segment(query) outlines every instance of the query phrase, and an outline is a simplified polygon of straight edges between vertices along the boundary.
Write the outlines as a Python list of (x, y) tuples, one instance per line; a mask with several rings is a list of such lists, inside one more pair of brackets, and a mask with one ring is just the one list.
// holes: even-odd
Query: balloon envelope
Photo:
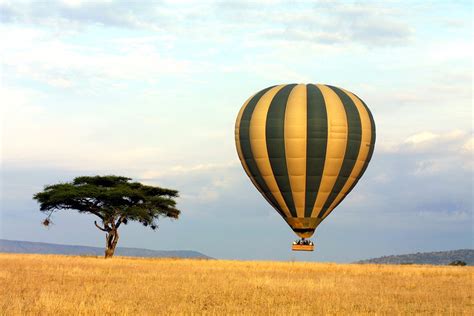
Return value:
[(318, 84), (290, 84), (270, 87), (260, 91), (248, 99), (241, 108), (236, 121), (235, 132), (236, 147), (242, 166), (254, 185), (279, 214), (283, 217), (296, 234), (302, 237), (311, 237), (317, 227), (346, 196), (351, 191), (365, 171), (374, 151), (375, 141), (375, 126), (373, 118), (366, 104), (353, 93), (333, 86)]

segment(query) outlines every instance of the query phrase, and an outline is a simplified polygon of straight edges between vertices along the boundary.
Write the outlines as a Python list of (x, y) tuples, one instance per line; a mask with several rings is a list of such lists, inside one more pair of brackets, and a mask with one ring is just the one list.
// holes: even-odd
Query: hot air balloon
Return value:
[(243, 167), (253, 184), (273, 208), (281, 215), (291, 228), (302, 239), (293, 244), (292, 250), (313, 250), (313, 243), (305, 239), (311, 237), (320, 223), (339, 205), (355, 186), (365, 171), (372, 156), (375, 145), (375, 124), (371, 113), (366, 104), (356, 95), (346, 90), (329, 85), (317, 84), (290, 84), (268, 87), (255, 94), (244, 103), (237, 117), (235, 128), (235, 137), (237, 152)]

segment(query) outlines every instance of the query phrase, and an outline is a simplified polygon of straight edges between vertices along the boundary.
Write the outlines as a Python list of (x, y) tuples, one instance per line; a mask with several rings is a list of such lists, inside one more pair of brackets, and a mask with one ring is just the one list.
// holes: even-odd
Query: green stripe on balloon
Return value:
[[(372, 157), (375, 148), (376, 132), (375, 127), (375, 123), (372, 115), (368, 107), (364, 102), (363, 100), (356, 96), (361, 102), (365, 108), (369, 116), (370, 121), (371, 125), (371, 138), (369, 151), (366, 159), (360, 173), (358, 174), (356, 179), (345, 194), (347, 196), (353, 189), (357, 184), (360, 179), (365, 172)], [(343, 199), (342, 199), (334, 206), (336, 207), (341, 203)]]
[(280, 191), (287, 206), (292, 216), (297, 218), (297, 214), (291, 188), (287, 167), (285, 149), (284, 128), (285, 112), (289, 94), (296, 84), (285, 85), (280, 91), (279, 90), (272, 100), (267, 114), (266, 125), (266, 141), (268, 154), (272, 171)]
[(266, 183), (261, 175), (254, 158), (251, 147), (250, 140), (250, 121), (255, 108), (258, 102), (265, 93), (269, 90), (275, 86), (272, 86), (261, 91), (256, 94), (248, 103), (242, 114), (239, 129), (239, 136), (240, 142), (243, 158), (245, 161), (253, 179), (254, 179), (260, 190), (267, 198), (272, 206), (283, 216), (285, 216), (278, 204), (273, 195), (270, 191)]
[(346, 113), (348, 129), (348, 136), (344, 158), (341, 168), (333, 188), (318, 216), (321, 219), (341, 191), (348, 179), (356, 163), (360, 149), (362, 133), (361, 120), (356, 106), (350, 97), (344, 92), (338, 88), (328, 85), (328, 87), (334, 91), (342, 102)]
[(316, 85), (308, 84), (307, 87), (307, 144), (306, 175), (305, 213), (305, 217), (310, 217), (317, 197), (323, 173), (326, 155), (327, 141), (328, 133), (326, 104), (322, 93)]

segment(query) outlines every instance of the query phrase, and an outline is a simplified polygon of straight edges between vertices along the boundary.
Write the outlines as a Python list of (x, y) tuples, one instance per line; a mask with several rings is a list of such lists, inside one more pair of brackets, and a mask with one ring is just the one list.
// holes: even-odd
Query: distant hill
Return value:
[(394, 255), (358, 261), (357, 263), (389, 264), (421, 264), (442, 265), (446, 265), (456, 260), (464, 261), (468, 265), (474, 265), (474, 249), (461, 249), (459, 250), (444, 251), (434, 252), (429, 252), (400, 255)]
[[(45, 243), (39, 242), (19, 241), (0, 239), (0, 252), (9, 253), (51, 254), (76, 255), (91, 255), (102, 256), (104, 253), (104, 248), (96, 247), (68, 245)], [(165, 257), (188, 258), (213, 259), (213, 258), (196, 251), (186, 250), (174, 250), (170, 251), (166, 250), (155, 250), (136, 248), (117, 247), (115, 254), (119, 256), (140, 257)]]

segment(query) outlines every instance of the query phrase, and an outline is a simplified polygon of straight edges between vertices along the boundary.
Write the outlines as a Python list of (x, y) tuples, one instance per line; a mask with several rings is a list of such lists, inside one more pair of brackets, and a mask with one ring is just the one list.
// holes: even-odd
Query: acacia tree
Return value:
[(62, 210), (74, 210), (80, 213), (96, 215), (100, 220), (100, 224), (94, 221), (95, 226), (106, 234), (106, 241), (105, 258), (112, 257), (119, 239), (118, 229), (122, 224), (126, 225), (130, 221), (136, 221), (154, 230), (158, 228), (157, 222), (160, 217), (167, 217), (175, 219), (179, 217), (180, 211), (175, 208), (176, 204), (174, 198), (178, 197), (178, 191), (169, 189), (146, 185), (136, 182), (131, 182), (131, 178), (109, 175), (111, 176), (87, 176), (77, 177), (71, 182), (45, 186), (44, 190), (32, 196), (40, 204), (40, 210), (48, 215), (42, 223), (47, 226), (51, 223), (51, 216), (56, 212)]

